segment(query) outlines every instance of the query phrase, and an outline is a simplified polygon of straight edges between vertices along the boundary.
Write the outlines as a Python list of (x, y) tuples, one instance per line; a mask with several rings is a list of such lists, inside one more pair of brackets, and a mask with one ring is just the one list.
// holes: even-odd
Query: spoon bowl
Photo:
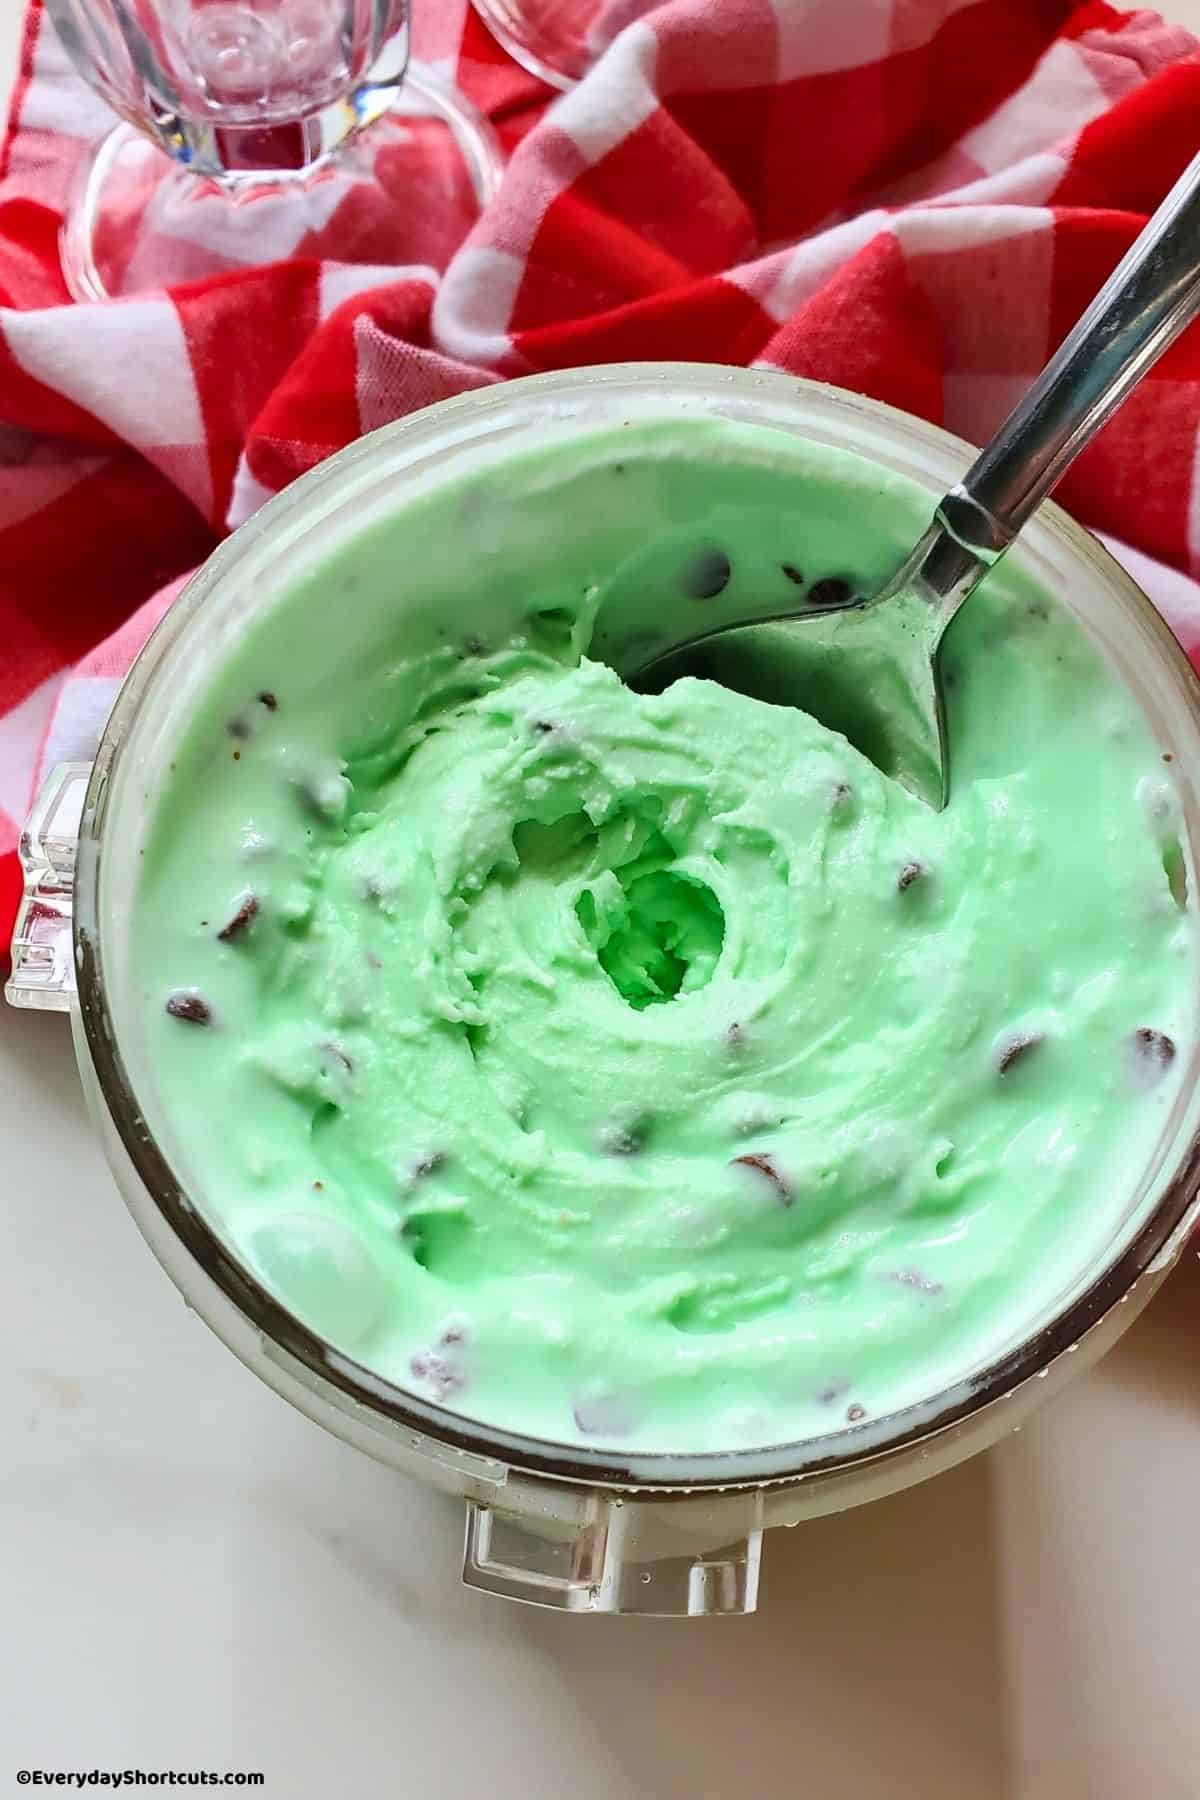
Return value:
[(932, 525), (896, 576), (875, 597), (850, 599), (838, 606), (807, 607), (735, 627), (720, 624), (637, 666), (618, 669), (629, 685), (642, 692), (659, 692), (683, 676), (700, 676), (768, 702), (798, 706), (840, 732), (886, 774), (901, 782), (936, 811), (948, 800), (948, 762), (943, 695), (937, 669), (938, 647), (949, 619), (940, 594), (923, 569), (932, 547), (945, 541)]
[(800, 606), (713, 626), (641, 661), (632, 653), (614, 664), (630, 686), (658, 692), (683, 674), (701, 674), (763, 699), (800, 706), (848, 737), (880, 768), (937, 811), (945, 807), (950, 795), (950, 766), (938, 652), (952, 618), (1082, 450), (1200, 309), (1200, 159), (1195, 157), (1062, 344), (962, 479), (943, 499), (920, 540), (879, 592), (834, 606)]

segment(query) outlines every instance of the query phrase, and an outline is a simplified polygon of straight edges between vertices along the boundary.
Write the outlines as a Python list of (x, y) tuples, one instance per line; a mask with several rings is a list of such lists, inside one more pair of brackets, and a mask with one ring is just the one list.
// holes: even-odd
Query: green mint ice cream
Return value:
[(136, 932), (140, 990), (159, 1086), (195, 1186), (228, 1242), (296, 1315), (375, 1371), (474, 1419), (551, 1439), (650, 1450), (728, 1449), (825, 1433), (926, 1397), (1012, 1344), (1101, 1255), (1162, 1127), (1185, 1059), (1196, 967), (1169, 770), (1132, 700), (1071, 617), (1012, 563), (993, 576), (952, 627), (944, 655), (955, 783), (949, 808), (935, 815), (810, 714), (691, 678), (652, 696), (632, 693), (601, 659), (630, 636), (699, 629), (707, 608), (793, 601), (827, 579), (870, 590), (926, 518), (927, 496), (871, 463), (767, 431), (696, 421), (639, 425), (425, 486), (356, 537), (325, 548), (282, 607), (227, 652), (218, 680), (183, 734), (149, 836)]

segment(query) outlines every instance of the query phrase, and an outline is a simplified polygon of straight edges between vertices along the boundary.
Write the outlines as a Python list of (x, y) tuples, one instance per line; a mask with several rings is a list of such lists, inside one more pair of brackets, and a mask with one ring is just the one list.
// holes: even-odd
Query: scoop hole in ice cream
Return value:
[(583, 890), (576, 903), (576, 914), (601, 967), (626, 1002), (637, 1010), (676, 999), (680, 994), (702, 988), (710, 979), (724, 943), (724, 913), (711, 889), (692, 877), (666, 867), (629, 875), (625, 870), (615, 871), (617, 894), (606, 889), (602, 903), (591, 888)]
[(666, 810), (661, 795), (638, 794), (636, 802), (612, 812), (598, 828), (585, 813), (574, 813), (548, 822), (526, 819), (513, 828), (512, 843), (521, 875), (556, 884), (576, 893), (574, 913), (601, 968), (626, 1002), (637, 1011), (702, 988), (711, 979), (724, 945), (725, 921), (721, 906), (708, 884), (676, 867), (676, 854), (659, 826)]

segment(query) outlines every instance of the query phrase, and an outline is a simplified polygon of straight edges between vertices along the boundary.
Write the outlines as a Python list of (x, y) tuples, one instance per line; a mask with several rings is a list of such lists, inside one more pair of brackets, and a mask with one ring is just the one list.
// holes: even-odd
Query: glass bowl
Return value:
[[(1097, 1358), (1133, 1320), (1176, 1257), (1196, 1215), (1200, 1160), (1200, 1031), (1175, 1105), (1105, 1257), (1078, 1273), (1025, 1338), (923, 1403), (806, 1441), (704, 1455), (628, 1454), (535, 1440), (474, 1422), (383, 1380), (319, 1337), (266, 1291), (214, 1230), (154, 1091), (154, 1074), (138, 1047), (130, 957), (139, 850), (157, 786), (183, 722), (228, 648), (312, 559), (396, 504), (397, 493), (536, 443), (539, 449), (629, 418), (730, 418), (861, 453), (925, 486), (932, 502), (961, 475), (975, 453), (963, 442), (906, 414), (847, 392), (770, 373), (680, 363), (592, 368), (510, 382), (440, 404), (362, 439), (295, 483), (217, 550), (166, 615), (124, 685), (91, 768), (70, 765), (53, 779), (24, 843), (29, 888), (10, 998), (70, 1008), (84, 1087), (107, 1154), (139, 1227), (189, 1303), (258, 1375), (318, 1422), (382, 1460), (464, 1497), (468, 1509), (464, 1579), (490, 1591), (571, 1610), (690, 1614), (749, 1611), (756, 1601), (762, 1530), (851, 1506), (914, 1482), (981, 1449), (1021, 1422), (1033, 1404)], [(1127, 684), (1160, 744), (1173, 754), (1189, 871), (1200, 861), (1200, 813), (1191, 773), (1200, 769), (1200, 691), (1187, 662), (1146, 596), (1088, 533), (1047, 504), (1010, 554), (1063, 599)], [(72, 799), (87, 782), (73, 870), (73, 959), (64, 952), (71, 911)]]

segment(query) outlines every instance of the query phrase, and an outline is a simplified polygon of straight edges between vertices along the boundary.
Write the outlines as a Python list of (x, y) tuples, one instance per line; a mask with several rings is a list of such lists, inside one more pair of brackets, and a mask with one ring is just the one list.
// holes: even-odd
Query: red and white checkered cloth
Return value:
[[(1200, 144), (1200, 46), (1151, 12), (1122, 13), (1099, 0), (709, 0), (616, 0), (633, 20), (583, 84), (559, 101), (505, 58), (459, 0), (417, 0), (416, 49), (488, 111), (513, 155), (499, 196), (445, 266), (445, 221), (413, 218), (403, 266), (348, 266), (319, 261), (319, 245), (270, 266), (115, 304), (68, 305), (55, 240), (69, 175), (84, 145), (111, 117), (70, 70), (34, 0), (0, 175), (0, 930), (6, 943), (17, 891), (15, 836), (41, 765), (90, 753), (121, 676), (183, 574), (267, 496), (358, 434), (444, 396), (509, 375), (584, 363), (665, 357), (769, 365), (874, 394), (979, 441), (996, 426)], [(1071, 472), (1059, 495), (1071, 510), (1146, 554), (1120, 552), (1160, 602), (1189, 649), (1199, 653), (1200, 489), (1194, 479), (1200, 428), (1200, 336), (1195, 329), (1178, 344)]]

